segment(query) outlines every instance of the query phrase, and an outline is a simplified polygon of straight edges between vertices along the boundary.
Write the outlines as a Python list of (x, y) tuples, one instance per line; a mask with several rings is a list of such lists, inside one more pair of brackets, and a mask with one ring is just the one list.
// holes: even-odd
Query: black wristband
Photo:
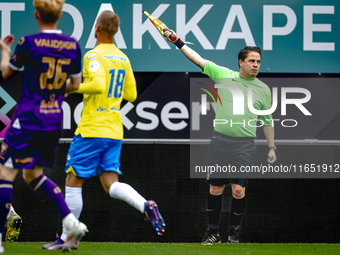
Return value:
[(179, 37), (174, 43), (180, 50), (185, 44)]

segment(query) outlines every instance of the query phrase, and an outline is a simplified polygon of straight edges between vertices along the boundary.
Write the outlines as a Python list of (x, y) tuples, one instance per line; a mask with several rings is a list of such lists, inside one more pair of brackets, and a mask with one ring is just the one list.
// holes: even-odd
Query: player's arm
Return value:
[(129, 61), (128, 67), (126, 71), (127, 72), (125, 76), (125, 82), (123, 90), (123, 99), (129, 101), (129, 102), (133, 102), (135, 101), (137, 97), (137, 93), (136, 82), (132, 68)]
[[(273, 147), (275, 146), (274, 135), (274, 127), (272, 126), (265, 126), (264, 124), (263, 129), (263, 131), (267, 141), (268, 147)], [(268, 153), (268, 163), (273, 163), (277, 160), (276, 155), (276, 153), (274, 149), (270, 149)]]
[(81, 78), (81, 74), (80, 76), (74, 77), (71, 76), (71, 77), (67, 79), (66, 84), (66, 88), (65, 92), (68, 93), (72, 92), (80, 88), (79, 87), (79, 86), (81, 82), (82, 76)]
[(9, 65), (11, 51), (11, 47), (14, 41), (14, 36), (12, 35), (8, 35), (10, 36), (6, 36), (2, 41), (0, 38), (1, 57), (1, 65), (0, 63), (2, 75), (5, 80), (9, 80), (13, 78), (18, 71), (19, 70), (13, 70)]
[(104, 93), (106, 88), (105, 84), (106, 78), (104, 74), (98, 74), (94, 76), (93, 76), (91, 80), (92, 81), (80, 83), (79, 87), (80, 88), (72, 92), (75, 92), (73, 93), (88, 94), (100, 94)]
[[(106, 90), (106, 77), (105, 70), (101, 61), (94, 53), (90, 51), (85, 54), (83, 59), (84, 61), (83, 76), (86, 77), (85, 81), (81, 83), (80, 84), (78, 89), (72, 92), (75, 92), (73, 93), (88, 94), (101, 94), (105, 92)], [(94, 55), (95, 57), (94, 58), (88, 57), (88, 55)]]
[(173, 43), (177, 46), (179, 46), (180, 49), (185, 56), (191, 61), (203, 70), (204, 70), (205, 62), (206, 60), (201, 57), (198, 53), (186, 45), (185, 44), (183, 45), (180, 43), (181, 41), (179, 37), (176, 41), (173, 41), (169, 38), (170, 34), (174, 34), (177, 37), (176, 33), (172, 30), (169, 30), (164, 32), (164, 35), (167, 39), (168, 40)]
[[(123, 99), (128, 101), (130, 102), (134, 102), (137, 98), (137, 93), (136, 82), (133, 86), (133, 84), (130, 84), (130, 86), (126, 86), (126, 88), (124, 89), (124, 93)], [(125, 91), (129, 91), (127, 92), (125, 92)]]

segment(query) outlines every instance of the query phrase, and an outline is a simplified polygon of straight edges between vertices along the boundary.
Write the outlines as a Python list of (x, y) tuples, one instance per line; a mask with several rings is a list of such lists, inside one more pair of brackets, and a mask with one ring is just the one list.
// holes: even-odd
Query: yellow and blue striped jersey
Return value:
[(120, 110), (120, 106), (123, 99), (133, 102), (137, 96), (136, 81), (128, 57), (113, 44), (100, 44), (85, 54), (84, 61), (83, 76), (85, 80), (80, 86), (79, 91), (81, 91), (83, 86), (90, 85), (91, 91), (84, 92), (83, 100), (84, 104), (81, 120), (75, 133), (76, 135), (80, 134), (84, 137), (95, 137), (117, 139), (123, 139), (123, 128)]

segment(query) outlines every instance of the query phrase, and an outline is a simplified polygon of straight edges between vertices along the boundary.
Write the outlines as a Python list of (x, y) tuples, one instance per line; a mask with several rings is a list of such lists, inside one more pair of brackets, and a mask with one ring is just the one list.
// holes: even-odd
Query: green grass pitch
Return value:
[[(86, 254), (101, 255), (111, 254), (118, 255), (185, 255), (189, 254), (202, 255), (213, 255), (217, 254), (230, 255), (238, 254), (261, 255), (301, 255), (340, 254), (340, 244), (255, 244), (251, 243), (233, 244), (216, 244), (212, 246), (203, 246), (197, 243), (130, 243), (98, 242), (81, 242), (78, 250), (72, 252), (78, 255)], [(60, 254), (61, 250), (48, 251), (41, 248), (44, 243), (40, 242), (16, 242), (14, 243), (3, 243), (5, 250), (5, 254), (23, 254), (27, 255), (54, 254)]]

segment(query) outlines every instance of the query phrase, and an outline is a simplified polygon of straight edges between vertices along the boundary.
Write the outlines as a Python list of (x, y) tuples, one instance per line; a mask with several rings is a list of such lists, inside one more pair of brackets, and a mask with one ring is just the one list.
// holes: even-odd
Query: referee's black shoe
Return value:
[(231, 225), (229, 234), (228, 239), (228, 243), (239, 243), (238, 236), (239, 229), (239, 225), (235, 226)]
[(202, 245), (212, 245), (216, 243), (221, 243), (221, 239), (218, 233), (217, 234), (217, 230), (214, 230), (208, 229), (205, 234), (202, 240)]

